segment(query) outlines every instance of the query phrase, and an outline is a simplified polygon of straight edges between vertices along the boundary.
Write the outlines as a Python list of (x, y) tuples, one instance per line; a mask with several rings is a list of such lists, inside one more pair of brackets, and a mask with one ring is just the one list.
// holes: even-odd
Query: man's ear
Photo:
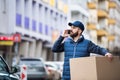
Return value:
[(79, 31), (78, 31), (81, 36), (83, 31), (79, 29)]
[(81, 36), (83, 31), (80, 33)]

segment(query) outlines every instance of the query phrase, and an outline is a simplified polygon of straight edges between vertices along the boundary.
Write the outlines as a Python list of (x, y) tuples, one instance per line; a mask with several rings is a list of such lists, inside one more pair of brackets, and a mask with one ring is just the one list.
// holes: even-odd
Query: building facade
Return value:
[[(99, 45), (108, 49), (111, 51), (115, 51), (113, 50), (117, 47), (118, 49), (120, 46), (118, 45), (119, 41), (119, 35), (118, 31), (120, 30), (119, 22), (120, 22), (118, 18), (120, 17), (119, 13), (120, 14), (119, 8), (120, 2), (117, 0), (89, 0), (87, 4), (88, 4), (88, 7), (91, 14), (91, 16), (95, 16), (96, 18), (93, 17), (89, 19), (95, 18), (93, 19), (95, 22), (93, 25), (92, 22), (89, 23), (87, 28), (91, 31), (96, 31), (97, 40), (97, 44), (99, 44)], [(91, 19), (90, 21), (92, 21)]]
[(119, 10), (120, 5), (120, 1), (118, 0), (69, 0), (69, 6), (68, 21), (80, 20), (81, 21), (85, 24), (85, 28), (86, 28), (84, 35), (88, 37), (87, 38), (91, 40), (102, 47), (109, 49), (109, 51), (113, 52), (114, 55), (114, 50), (116, 49), (120, 49), (119, 42), (120, 40), (119, 35), (120, 25), (119, 27), (120, 20), (118, 19), (120, 16), (120, 8)]
[(88, 30), (86, 29), (87, 27), (86, 28), (89, 16), (89, 14), (87, 8), (87, 3), (86, 5), (87, 1), (88, 0), (69, 0), (68, 5), (69, 9), (68, 16), (68, 22), (72, 22), (77, 20), (81, 21), (84, 25), (85, 27), (85, 31), (83, 33), (85, 37), (89, 39), (90, 37)]
[[(16, 34), (18, 34), (20, 35), (20, 39), (17, 35), (17, 37), (21, 40), (16, 42), (13, 40), (13, 44), (6, 43), (6, 41), (3, 43), (5, 44), (0, 45), (1, 55), (5, 55), (3, 54), (7, 51), (7, 54), (8, 54), (12, 56), (17, 55), (20, 57), (41, 57), (45, 60), (53, 60), (54, 56), (54, 55), (51, 51), (52, 44), (55, 40), (58, 34), (62, 33), (62, 32), (65, 27), (67, 23), (67, 16), (66, 14), (68, 9), (66, 1), (52, 0), (11, 0), (1, 0), (0, 2), (1, 6), (0, 13), (0, 31), (1, 37), (5, 37), (12, 36)], [(58, 58), (57, 59), (59, 60), (62, 54), (57, 54)], [(4, 40), (0, 40), (3, 41), (5, 41)], [(8, 50), (6, 50), (7, 48)], [(7, 55), (6, 56), (8, 57)]]

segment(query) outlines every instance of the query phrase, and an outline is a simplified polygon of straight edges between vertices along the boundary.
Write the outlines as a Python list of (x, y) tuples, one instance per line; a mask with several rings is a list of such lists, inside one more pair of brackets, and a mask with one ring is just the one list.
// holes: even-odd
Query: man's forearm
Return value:
[(53, 46), (52, 51), (55, 52), (59, 52), (63, 51), (63, 46), (62, 42), (64, 39), (64, 37), (60, 36), (56, 41)]

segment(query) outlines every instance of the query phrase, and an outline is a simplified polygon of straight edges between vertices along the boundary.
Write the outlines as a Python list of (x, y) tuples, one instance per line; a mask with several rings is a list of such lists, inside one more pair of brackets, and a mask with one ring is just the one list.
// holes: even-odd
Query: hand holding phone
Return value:
[(65, 30), (62, 36), (64, 37), (68, 37), (70, 35), (71, 31), (72, 30), (69, 29)]
[(71, 32), (71, 30), (67, 30), (69, 31), (66, 33), (70, 34)]

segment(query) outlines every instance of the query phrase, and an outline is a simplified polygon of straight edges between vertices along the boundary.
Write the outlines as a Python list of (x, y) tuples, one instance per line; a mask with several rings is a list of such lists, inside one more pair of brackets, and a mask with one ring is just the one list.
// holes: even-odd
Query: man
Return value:
[(90, 56), (90, 53), (94, 53), (102, 55), (107, 56), (109, 60), (113, 60), (111, 59), (113, 58), (111, 53), (109, 53), (106, 49), (102, 48), (99, 46), (94, 44), (92, 41), (85, 39), (83, 35), (82, 34), (83, 30), (84, 32), (84, 24), (83, 26), (82, 22), (78, 21), (76, 21), (72, 23), (67, 24), (72, 28), (69, 30), (65, 30), (63, 34), (60, 36), (53, 46), (52, 51), (55, 52), (63, 52), (63, 51), (65, 52), (64, 57), (65, 57), (64, 60), (63, 76), (63, 80), (70, 80), (70, 66), (69, 62), (70, 58), (85, 57)]

